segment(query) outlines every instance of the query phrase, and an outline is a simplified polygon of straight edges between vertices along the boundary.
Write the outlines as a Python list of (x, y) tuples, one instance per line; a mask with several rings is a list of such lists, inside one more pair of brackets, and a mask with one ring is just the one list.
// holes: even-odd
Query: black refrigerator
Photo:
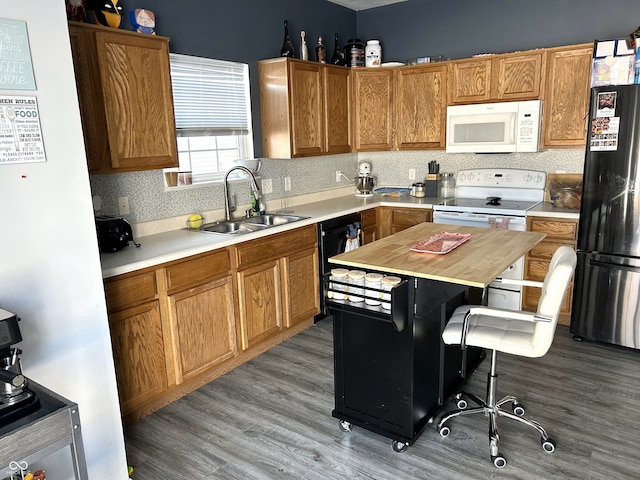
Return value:
[(571, 332), (577, 337), (640, 349), (640, 98), (640, 85), (594, 87), (591, 92), (588, 139), (586, 150), (577, 248), (578, 260), (576, 270), (571, 325)]

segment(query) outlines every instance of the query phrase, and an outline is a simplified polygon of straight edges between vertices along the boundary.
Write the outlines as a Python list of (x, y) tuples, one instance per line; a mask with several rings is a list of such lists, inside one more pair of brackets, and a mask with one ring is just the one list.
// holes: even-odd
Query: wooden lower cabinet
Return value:
[(242, 349), (246, 350), (263, 340), (278, 333), (282, 328), (282, 318), (280, 270), (279, 260), (275, 260), (238, 272), (238, 291), (239, 313)]
[[(559, 246), (567, 245), (575, 249), (577, 240), (578, 221), (573, 219), (566, 219), (550, 217), (527, 217), (527, 231), (546, 233), (545, 239), (533, 248), (525, 257), (525, 265), (524, 278), (528, 280), (543, 281), (548, 269), (550, 260)], [(533, 287), (524, 287), (522, 304), (525, 311), (536, 311), (541, 292), (539, 288)], [(563, 301), (558, 322), (558, 324), (569, 325), (570, 323), (573, 289), (573, 282), (572, 280)]]
[(361, 217), (362, 239), (363, 244), (367, 244), (373, 242), (378, 238), (377, 233), (377, 208), (371, 208), (373, 209), (366, 210), (361, 213)]
[(170, 296), (169, 299), (175, 347), (176, 382), (180, 383), (236, 355), (237, 351), (232, 278), (227, 276), (220, 279)]
[(316, 293), (319, 291), (319, 262), (317, 248), (312, 248), (286, 257), (281, 260), (282, 268), (282, 274), (284, 318), (285, 327), (289, 328), (320, 312), (319, 297)]
[(429, 208), (410, 208), (388, 207), (378, 207), (378, 238), (383, 238), (423, 222), (433, 222), (433, 211)]
[(128, 308), (109, 315), (109, 321), (118, 389), (122, 412), (126, 414), (143, 405), (165, 391), (167, 387), (167, 377), (164, 353), (163, 333), (160, 314), (159, 301), (153, 301)]
[(246, 242), (142, 270), (106, 279), (105, 288), (114, 360), (123, 421), (126, 426), (170, 403), (256, 356), (289, 337), (313, 325), (313, 316), (319, 312), (319, 282), (316, 225), (304, 227)]

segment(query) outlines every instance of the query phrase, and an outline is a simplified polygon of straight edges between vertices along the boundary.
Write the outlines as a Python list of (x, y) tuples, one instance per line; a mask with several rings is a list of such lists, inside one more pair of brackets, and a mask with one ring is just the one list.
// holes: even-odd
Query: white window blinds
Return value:
[(248, 65), (240, 63), (176, 54), (170, 54), (175, 116), (178, 135), (194, 136), (199, 135), (245, 135), (250, 133), (250, 109), (248, 71)]

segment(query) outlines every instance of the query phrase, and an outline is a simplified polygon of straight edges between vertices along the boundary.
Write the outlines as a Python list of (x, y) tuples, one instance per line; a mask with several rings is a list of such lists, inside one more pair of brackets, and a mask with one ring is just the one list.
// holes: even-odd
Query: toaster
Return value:
[(129, 245), (130, 241), (139, 248), (140, 244), (134, 241), (131, 225), (123, 217), (106, 216), (96, 216), (96, 226), (97, 230), (99, 247), (101, 252), (116, 252)]

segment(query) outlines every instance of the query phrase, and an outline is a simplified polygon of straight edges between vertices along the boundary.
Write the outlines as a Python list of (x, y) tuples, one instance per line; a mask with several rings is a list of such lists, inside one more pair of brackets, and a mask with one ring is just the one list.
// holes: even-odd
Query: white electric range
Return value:
[[(526, 231), (526, 211), (543, 201), (546, 184), (546, 173), (541, 171), (517, 169), (487, 168), (489, 169), (472, 169), (459, 171), (456, 177), (456, 197), (433, 207), (433, 222), (454, 225), (461, 225), (522, 231)], [(521, 309), (521, 287), (494, 282), (488, 288), (488, 305), (512, 309)], [(501, 274), (502, 278), (523, 279), (524, 273), (524, 257), (522, 257)]]

